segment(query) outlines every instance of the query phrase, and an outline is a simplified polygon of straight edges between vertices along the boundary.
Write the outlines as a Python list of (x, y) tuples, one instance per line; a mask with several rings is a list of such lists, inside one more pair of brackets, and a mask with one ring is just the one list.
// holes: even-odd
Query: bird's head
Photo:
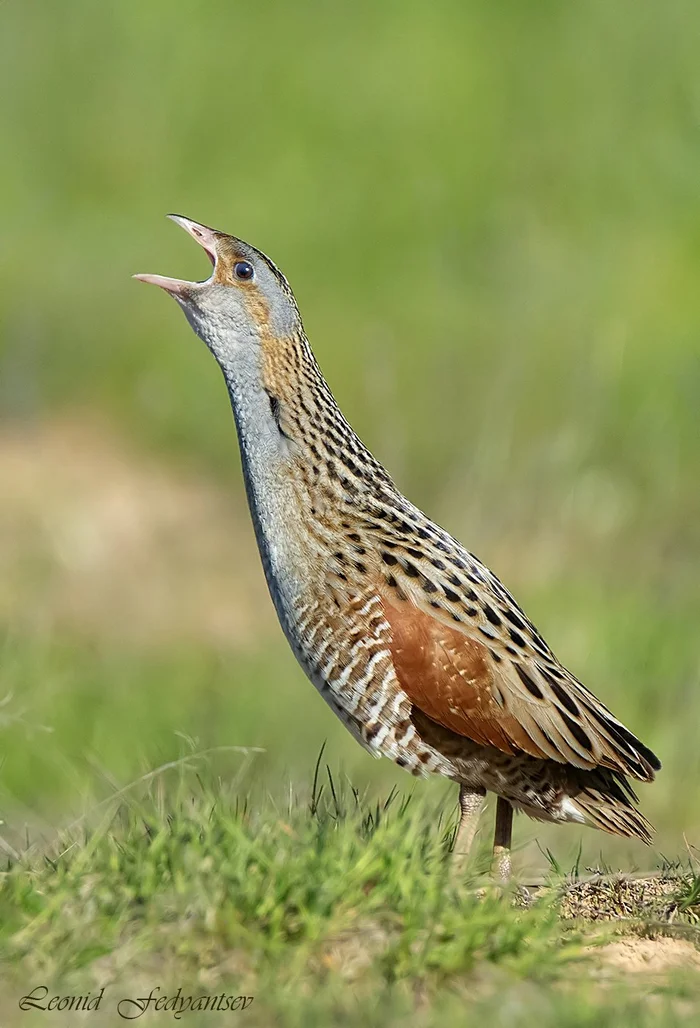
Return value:
[(211, 276), (204, 281), (194, 282), (146, 274), (134, 275), (136, 279), (159, 286), (177, 300), (195, 331), (205, 342), (225, 370), (244, 360), (254, 360), (264, 340), (287, 338), (301, 330), (300, 316), (292, 291), (283, 275), (264, 254), (246, 242), (178, 215), (168, 216), (187, 231), (205, 250), (213, 266)]

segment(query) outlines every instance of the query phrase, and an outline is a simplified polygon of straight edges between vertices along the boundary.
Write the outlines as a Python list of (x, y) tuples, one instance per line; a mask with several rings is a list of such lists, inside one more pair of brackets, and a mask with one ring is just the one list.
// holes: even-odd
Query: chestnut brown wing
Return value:
[(381, 589), (384, 613), (391, 630), (391, 652), (397, 679), (411, 701), (431, 719), (479, 744), (490, 745), (508, 754), (522, 753), (588, 769), (601, 765), (648, 781), (659, 762), (594, 696), (557, 664), (558, 681), (542, 662), (520, 655), (516, 661), (494, 642), (491, 646), (475, 638), (460, 624), (452, 625), (394, 590)]

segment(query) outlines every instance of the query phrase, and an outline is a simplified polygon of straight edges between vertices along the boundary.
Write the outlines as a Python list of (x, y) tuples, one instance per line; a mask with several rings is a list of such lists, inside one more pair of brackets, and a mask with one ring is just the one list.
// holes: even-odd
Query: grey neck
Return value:
[(305, 563), (292, 528), (299, 522), (298, 495), (294, 489), (290, 466), (292, 458), (289, 442), (280, 432), (272, 413), (269, 396), (262, 387), (260, 373), (245, 360), (234, 363), (221, 362), (236, 425), (246, 492), (257, 542), (271, 596), (284, 630), (294, 646), (291, 636), (293, 625), (292, 608), (303, 587), (298, 573)]
[(263, 386), (260, 337), (245, 310), (227, 303), (228, 293), (218, 288), (208, 291), (209, 301), (206, 311), (200, 302), (180, 301), (189, 322), (213, 354), (224, 375), (236, 424), (246, 491), (255, 533), (269, 589), (282, 626), (294, 649), (293, 627), (295, 602), (303, 591), (304, 584), (300, 579), (301, 570), (308, 565), (300, 530), (303, 519), (299, 510), (300, 498), (295, 486), (293, 445), (280, 431), (272, 410), (270, 399)]

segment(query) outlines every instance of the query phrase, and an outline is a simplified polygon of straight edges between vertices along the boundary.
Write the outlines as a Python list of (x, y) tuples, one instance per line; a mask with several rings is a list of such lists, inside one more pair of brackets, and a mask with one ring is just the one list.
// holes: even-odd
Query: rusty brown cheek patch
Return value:
[(218, 284), (249, 290), (255, 289), (254, 283), (243, 283), (234, 277), (233, 269), (237, 261), (246, 259), (245, 255), (241, 253), (235, 244), (236, 241), (218, 234), (217, 238), (218, 259), (213, 274), (213, 281)]

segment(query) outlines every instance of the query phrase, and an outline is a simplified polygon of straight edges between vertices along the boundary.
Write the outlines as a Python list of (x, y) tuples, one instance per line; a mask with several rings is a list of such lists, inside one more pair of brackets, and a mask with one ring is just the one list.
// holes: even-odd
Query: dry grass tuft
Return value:
[(572, 883), (564, 888), (561, 901), (561, 916), (565, 919), (578, 919), (590, 922), (613, 922), (625, 924), (634, 923), (652, 934), (676, 933), (697, 935), (700, 941), (700, 930), (696, 928), (698, 924), (698, 905), (694, 902), (688, 903), (695, 881), (692, 873), (669, 872), (663, 871), (656, 874), (627, 875), (623, 874), (603, 874)]

